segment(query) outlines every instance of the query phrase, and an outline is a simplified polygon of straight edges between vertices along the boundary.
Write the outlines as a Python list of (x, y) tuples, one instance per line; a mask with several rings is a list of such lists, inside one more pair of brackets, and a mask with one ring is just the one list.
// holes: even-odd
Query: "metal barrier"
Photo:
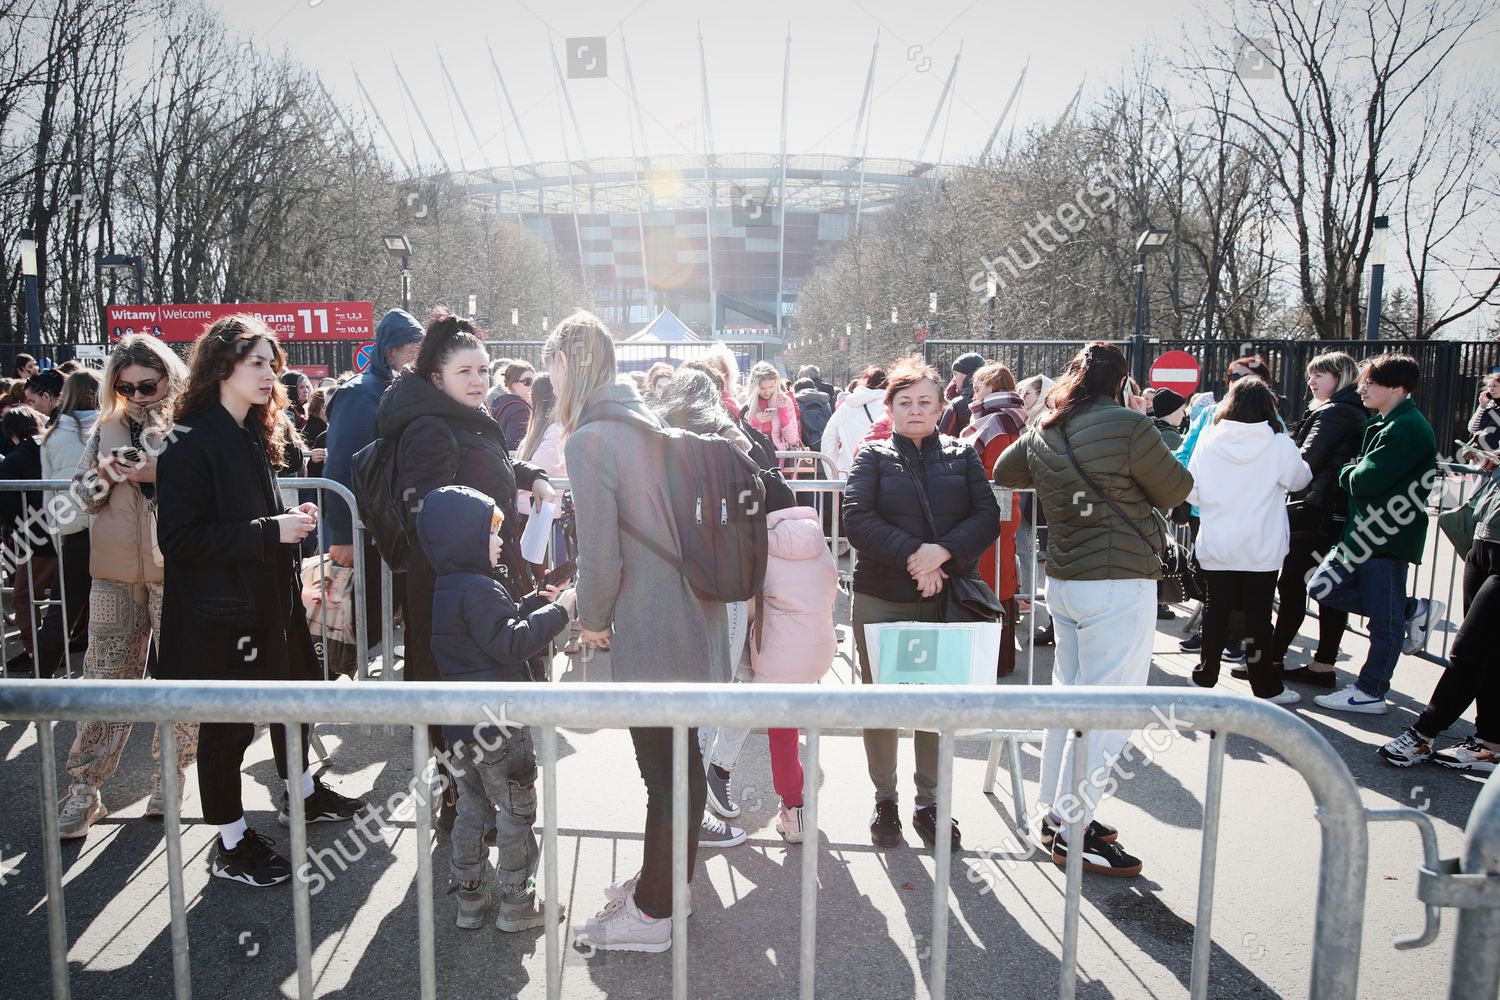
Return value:
[[(300, 722), (411, 726), (416, 798), (417, 907), (421, 996), (436, 997), (433, 896), (428, 724), (484, 725), (499, 703), (504, 718), (538, 728), (544, 790), (542, 887), (545, 894), (547, 996), (560, 997), (559, 878), (557, 812), (557, 728), (671, 727), (674, 735), (673, 801), (688, 802), (687, 750), (689, 730), (708, 718), (725, 727), (796, 726), (806, 732), (808, 786), (805, 793), (801, 894), (800, 997), (810, 1000), (816, 991), (819, 734), (835, 728), (918, 728), (940, 734), (936, 828), (946, 831), (951, 819), (955, 732), (975, 727), (1072, 728), (1076, 794), (1087, 796), (1087, 746), (1091, 730), (1138, 729), (1170, 715), (1175, 729), (1210, 733), (1197, 904), (1192, 951), (1191, 996), (1208, 996), (1215, 866), (1227, 736), (1232, 733), (1258, 740), (1299, 772), (1312, 794), (1322, 834), (1309, 995), (1316, 1000), (1354, 998), (1362, 936), (1368, 846), (1365, 809), (1346, 763), (1305, 720), (1255, 699), (1206, 691), (1113, 688), (983, 689), (962, 688), (823, 690), (803, 686), (462, 684), (358, 685), (335, 687), (315, 682), (268, 684), (225, 682), (161, 683), (27, 680), (0, 686), (0, 718), (36, 722), (54, 997), (70, 996), (63, 876), (54, 805), (57, 794), (53, 725), (60, 719), (285, 723), (289, 760), (301, 759)], [(166, 782), (166, 839), (175, 997), (192, 996), (176, 783)], [(292, 795), (293, 911), (300, 997), (312, 997), (310, 875), (303, 802)], [(945, 997), (952, 851), (947, 837), (936, 839), (929, 992), (937, 1000)], [(1077, 991), (1083, 852), (1072, 851), (1067, 860), (1058, 997), (1072, 999)], [(688, 913), (686, 872), (688, 809), (673, 808), (673, 912)], [(1476, 951), (1474, 978), (1494, 968), (1494, 910), (1471, 915), (1463, 934)], [(1475, 815), (1492, 821), (1487, 829), (1471, 830), (1472, 864), (1495, 864), (1497, 800), (1493, 786)], [(673, 921), (673, 997), (687, 998), (687, 920)], [(178, 747), (172, 725), (162, 725), (162, 767), (173, 768)]]
[[(356, 659), (357, 677), (362, 680), (367, 678), (369, 650), (367, 621), (364, 530), (353, 494), (346, 486), (326, 478), (286, 477), (277, 480), (279, 488), (290, 490), (315, 490), (320, 510), (326, 505), (329, 492), (349, 507), (353, 529), (354, 566), (352, 576), (355, 603)], [(74, 660), (68, 639), (69, 601), (66, 575), (61, 564), (61, 537), (56, 516), (32, 514), (26, 517), (45, 533), (59, 554), (57, 598), (38, 599), (30, 556), (22, 556), (15, 539), (29, 537), (30, 529), (17, 530), (9, 527), (3, 553), (19, 569), (24, 562), (32, 610), (32, 648), (36, 650), (38, 627), (44, 610), (49, 609), (62, 616), (64, 669), (67, 677), (81, 676), (81, 661), (75, 671)], [(393, 644), (392, 630), (391, 570), (382, 563), (383, 665), (392, 663)], [(69, 490), (72, 480), (0, 480), (0, 492), (39, 492), (53, 497)], [(5, 629), (0, 627), (0, 677), (11, 679), (9, 639)], [(324, 520), (320, 517), (316, 534), (318, 552), (325, 551)], [(330, 677), (328, 645), (325, 641), (321, 659), (325, 681)], [(327, 576), (320, 581), (324, 592), (322, 632), (327, 634), (326, 601)], [(72, 595), (72, 600), (87, 602), (90, 594)], [(386, 668), (381, 675), (390, 680), (394, 673)], [(48, 504), (45, 500), (41, 511), (46, 511)]]

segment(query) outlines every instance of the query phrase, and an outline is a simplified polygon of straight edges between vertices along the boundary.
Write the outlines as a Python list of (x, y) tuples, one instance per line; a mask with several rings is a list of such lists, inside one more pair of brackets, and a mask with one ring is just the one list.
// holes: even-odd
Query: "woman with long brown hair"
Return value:
[[(174, 405), (186, 378), (186, 369), (176, 355), (153, 336), (129, 334), (114, 347), (102, 375), (99, 417), (85, 444), (70, 493), (93, 521), (90, 529), (88, 646), (84, 659), (84, 679), (138, 679), (145, 676), (153, 632), (159, 642), (163, 576), (154, 540), (157, 458), (172, 432)], [(115, 772), (132, 726), (128, 722), (82, 721), (68, 757), (69, 790), (62, 803), (59, 825), (62, 838), (83, 838), (92, 824), (107, 814), (99, 791)], [(197, 725), (176, 723), (179, 790), (196, 754)], [(165, 811), (159, 766), (145, 814), (156, 817)], [(153, 757), (159, 753), (159, 726), (153, 740)]]
[[(285, 509), (276, 487), (276, 472), (287, 454), (284, 388), (278, 380), (286, 359), (270, 328), (253, 316), (237, 315), (218, 320), (193, 346), (187, 383), (176, 404), (176, 434), (160, 458), (159, 542), (165, 565), (159, 677), (177, 680), (311, 680), (321, 676), (300, 597), (298, 545), (317, 527), (318, 507), (311, 503)], [(273, 842), (247, 827), (243, 813), (240, 767), (256, 731), (252, 723), (203, 723), (199, 735), (198, 774), (204, 821), (220, 828), (210, 873), (257, 887), (275, 884), (291, 877), (290, 864), (272, 849)], [(349, 821), (364, 804), (326, 788), (306, 767), (307, 727), (295, 773), (288, 767), (283, 726), (270, 727), (275, 764), (290, 793), (304, 797), (307, 822)], [(289, 802), (284, 794), (278, 821), (290, 825)]]
[[(1187, 498), (1193, 479), (1169, 451), (1148, 415), (1120, 404), (1120, 392), (1129, 370), (1123, 353), (1112, 345), (1095, 341), (1079, 351), (1051, 392), (1053, 410), (1004, 451), (994, 470), (995, 484), (1014, 489), (1035, 487), (1051, 532), (1047, 548), (1048, 600), (1056, 632), (1055, 686), (1100, 685), (1144, 686), (1149, 676), (1156, 615), (1156, 580), (1163, 575), (1160, 554), (1166, 535), (1153, 510), (1174, 508)], [(1041, 840), (1058, 866), (1065, 865), (1068, 847), (1081, 843), (1083, 870), (1123, 878), (1141, 873), (1141, 863), (1117, 845), (1117, 830), (1092, 820), (1112, 760), (1125, 746), (1129, 733), (1116, 730), (1093, 732), (1088, 744), (1087, 783), (1080, 803), (1073, 771), (1070, 730), (1047, 730), (1043, 746), (1041, 796), (1048, 809), (1042, 820)]]

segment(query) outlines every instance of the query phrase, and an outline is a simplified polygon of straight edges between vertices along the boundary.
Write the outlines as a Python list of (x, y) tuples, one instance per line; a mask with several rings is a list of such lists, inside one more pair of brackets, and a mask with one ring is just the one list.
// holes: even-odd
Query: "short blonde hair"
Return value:
[(554, 358), (562, 357), (566, 363), (565, 371), (554, 373), (554, 387), (557, 397), (555, 418), (565, 438), (581, 425), (584, 409), (601, 390), (615, 383), (617, 371), (613, 339), (604, 322), (589, 311), (577, 310), (559, 322), (545, 342), (542, 353), (542, 363), (550, 368)]
[(1349, 354), (1339, 351), (1318, 354), (1308, 362), (1306, 370), (1308, 374), (1327, 374), (1337, 377), (1336, 393), (1357, 383), (1359, 370), (1358, 365)]

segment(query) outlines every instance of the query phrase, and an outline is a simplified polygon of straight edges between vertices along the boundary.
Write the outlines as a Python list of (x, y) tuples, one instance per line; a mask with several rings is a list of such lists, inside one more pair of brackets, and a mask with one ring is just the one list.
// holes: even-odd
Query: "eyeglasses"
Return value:
[(138, 393), (145, 398), (155, 395), (161, 380), (155, 380), (144, 380), (138, 383), (119, 382), (114, 385), (114, 392), (126, 398), (132, 398)]
[(528, 376), (515, 380), (519, 383), (530, 387), (533, 383), (533, 376)]

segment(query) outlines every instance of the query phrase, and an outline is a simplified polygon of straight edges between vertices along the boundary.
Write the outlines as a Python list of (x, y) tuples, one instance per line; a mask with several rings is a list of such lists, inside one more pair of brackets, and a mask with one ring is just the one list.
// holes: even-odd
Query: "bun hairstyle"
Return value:
[(1124, 355), (1116, 346), (1100, 341), (1094, 341), (1082, 348), (1069, 363), (1065, 371), (1058, 379), (1051, 393), (1054, 409), (1043, 420), (1043, 425), (1064, 424), (1075, 414), (1097, 400), (1117, 401), (1121, 386), (1127, 376), (1128, 366)]
[(426, 329), (414, 370), (417, 376), (430, 382), (452, 355), (461, 350), (472, 349), (484, 350), (484, 345), (475, 334), (472, 325), (466, 320), (447, 314), (433, 320)]

